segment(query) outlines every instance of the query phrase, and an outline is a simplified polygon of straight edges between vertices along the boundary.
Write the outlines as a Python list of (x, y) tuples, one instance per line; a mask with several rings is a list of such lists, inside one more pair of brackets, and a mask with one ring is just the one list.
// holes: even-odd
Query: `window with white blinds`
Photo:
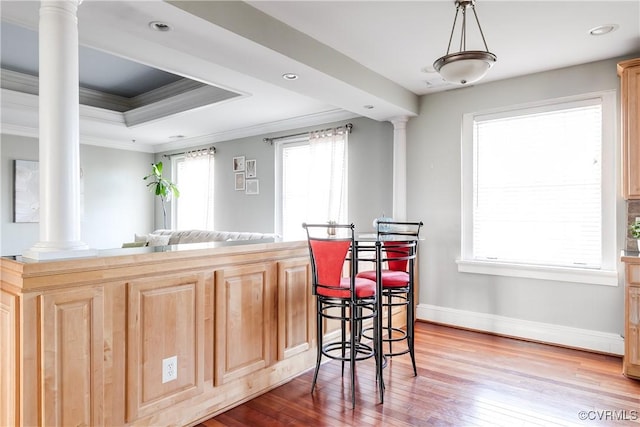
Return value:
[(463, 260), (513, 265), (600, 270), (615, 269), (611, 257), (615, 252), (615, 185), (612, 177), (615, 172), (615, 151), (610, 130), (613, 124), (605, 121), (605, 96), (593, 97), (486, 114), (474, 114), (469, 122), (471, 129), (470, 161), (466, 162), (467, 190), (467, 202), (463, 208)]

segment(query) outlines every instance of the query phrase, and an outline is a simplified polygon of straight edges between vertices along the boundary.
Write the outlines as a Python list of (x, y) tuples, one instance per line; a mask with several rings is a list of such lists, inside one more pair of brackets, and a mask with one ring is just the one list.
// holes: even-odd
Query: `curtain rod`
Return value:
[[(316, 132), (314, 131), (308, 131), (310, 132), (305, 132), (301, 133), (286, 135), (277, 137), (269, 138), (263, 138), (263, 142), (272, 145), (275, 140), (283, 139), (288, 138), (307, 135), (312, 132)], [(347, 133), (351, 133), (353, 127), (353, 123), (348, 123), (343, 126), (347, 129)]]
[(174, 157), (175, 156), (184, 155), (191, 152), (195, 152), (208, 150), (209, 151), (215, 153), (216, 151), (215, 147), (211, 146), (211, 147), (198, 150), (195, 150), (182, 152), (170, 154), (164, 154), (163, 157), (168, 158)]

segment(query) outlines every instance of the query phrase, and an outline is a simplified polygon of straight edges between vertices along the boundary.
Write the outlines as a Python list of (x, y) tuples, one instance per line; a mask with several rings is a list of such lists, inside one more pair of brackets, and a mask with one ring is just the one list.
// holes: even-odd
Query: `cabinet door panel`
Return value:
[(619, 73), (621, 78), (622, 122), (623, 152), (623, 194), (626, 199), (640, 199), (640, 98), (640, 59), (636, 59), (622, 62), (619, 67)]
[(315, 308), (311, 285), (310, 263), (309, 258), (303, 258), (278, 262), (278, 359), (282, 360), (309, 349), (314, 338)]
[(0, 366), (0, 425), (17, 425), (18, 404), (16, 391), (18, 383), (17, 375), (18, 371), (17, 361), (19, 356), (17, 336), (18, 314), (18, 297), (0, 289), (0, 346), (2, 353), (1, 358), (3, 362)]
[(103, 320), (104, 316), (102, 288), (90, 288), (81, 290), (46, 294), (41, 297), (42, 317), (42, 327), (43, 368), (42, 377), (44, 393), (43, 406), (43, 419), (45, 425), (104, 425), (102, 410), (104, 406), (103, 397), (104, 362), (103, 357)]
[(219, 385), (269, 366), (273, 358), (272, 353), (276, 334), (275, 313), (275, 299), (274, 272), (275, 268), (273, 263), (260, 263), (228, 268), (215, 273), (215, 341), (214, 345), (215, 363), (215, 384)]
[(634, 286), (630, 286), (627, 291), (628, 305), (628, 316), (627, 320), (628, 324), (625, 338), (627, 346), (625, 357), (626, 357), (626, 363), (636, 365), (636, 369), (640, 369), (640, 287)]
[[(128, 297), (127, 402), (127, 419), (130, 421), (201, 393), (203, 388), (203, 339), (204, 277), (202, 274), (174, 277), (158, 277), (129, 282)], [(171, 357), (175, 357), (175, 367), (177, 374), (175, 379), (163, 378), (164, 365)]]

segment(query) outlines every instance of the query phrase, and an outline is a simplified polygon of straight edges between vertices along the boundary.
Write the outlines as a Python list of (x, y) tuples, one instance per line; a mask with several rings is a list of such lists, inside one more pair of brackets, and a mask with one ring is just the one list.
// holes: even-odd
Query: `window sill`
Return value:
[(618, 286), (618, 275), (616, 270), (599, 270), (575, 268), (554, 267), (546, 266), (534, 266), (483, 261), (469, 260), (457, 260), (458, 271), (467, 273), (484, 274), (502, 276), (527, 278), (589, 284), (612, 286)]

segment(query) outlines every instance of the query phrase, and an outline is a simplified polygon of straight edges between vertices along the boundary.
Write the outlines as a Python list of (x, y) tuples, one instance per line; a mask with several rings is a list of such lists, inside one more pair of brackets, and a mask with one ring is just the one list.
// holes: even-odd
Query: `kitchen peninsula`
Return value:
[(283, 383), (315, 365), (315, 311), (311, 293), (309, 256), (306, 242), (276, 242), (272, 239), (102, 251), (97, 257), (79, 259), (36, 262), (15, 257), (1, 258), (0, 319), (0, 345), (2, 352), (0, 363), (0, 425), (34, 426), (41, 425), (189, 425), (223, 411)]

